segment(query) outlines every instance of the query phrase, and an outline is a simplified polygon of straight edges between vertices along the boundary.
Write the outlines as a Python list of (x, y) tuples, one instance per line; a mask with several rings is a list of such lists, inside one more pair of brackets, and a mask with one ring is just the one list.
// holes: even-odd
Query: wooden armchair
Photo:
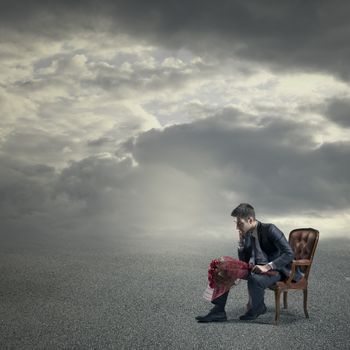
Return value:
[[(319, 231), (312, 228), (299, 228), (291, 231), (289, 237), (289, 243), (294, 252), (295, 258), (292, 263), (291, 273), (288, 279), (284, 281), (280, 281), (269, 288), (275, 291), (275, 324), (278, 324), (280, 313), (280, 296), (283, 291), (283, 305), (286, 310), (288, 306), (287, 301), (288, 291), (297, 290), (303, 290), (303, 301), (304, 311), (306, 318), (309, 318), (307, 307), (308, 285), (308, 279), (315, 251), (319, 237)], [(303, 277), (297, 282), (293, 281), (295, 274), (295, 272), (298, 266), (303, 273)]]

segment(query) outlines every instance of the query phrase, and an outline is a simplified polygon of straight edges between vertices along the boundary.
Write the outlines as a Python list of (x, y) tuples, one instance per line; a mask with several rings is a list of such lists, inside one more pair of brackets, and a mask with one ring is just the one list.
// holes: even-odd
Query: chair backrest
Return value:
[[(295, 256), (295, 260), (308, 259), (312, 263), (313, 258), (317, 245), (319, 238), (319, 231), (315, 229), (311, 228), (299, 228), (291, 231), (289, 237), (289, 243), (293, 251)], [(311, 263), (310, 266), (306, 266), (301, 268), (303, 270), (306, 280), (308, 277), (311, 266)]]

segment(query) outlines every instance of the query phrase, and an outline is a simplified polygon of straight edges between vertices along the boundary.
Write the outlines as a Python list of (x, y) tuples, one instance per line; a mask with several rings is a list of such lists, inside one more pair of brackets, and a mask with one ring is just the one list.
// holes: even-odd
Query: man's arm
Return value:
[(239, 260), (244, 261), (245, 261), (244, 243), (245, 242), (240, 242), (239, 240), (238, 245), (238, 254)]
[(239, 260), (243, 261), (248, 262), (250, 258), (250, 253), (249, 255), (250, 249), (249, 250), (251, 243), (250, 237), (243, 235), (241, 231), (239, 231), (238, 251), (238, 256)]
[(268, 240), (278, 248), (280, 252), (280, 255), (275, 259), (271, 262), (275, 269), (280, 269), (290, 263), (294, 258), (294, 254), (286, 238), (282, 232), (274, 225), (271, 225), (268, 232)]
[(284, 267), (294, 259), (294, 254), (290, 246), (283, 233), (276, 226), (271, 224), (267, 233), (267, 237), (270, 243), (274, 245), (280, 252), (280, 254), (277, 258), (265, 265), (255, 265), (252, 271), (256, 273), (265, 273), (271, 270), (278, 270)]

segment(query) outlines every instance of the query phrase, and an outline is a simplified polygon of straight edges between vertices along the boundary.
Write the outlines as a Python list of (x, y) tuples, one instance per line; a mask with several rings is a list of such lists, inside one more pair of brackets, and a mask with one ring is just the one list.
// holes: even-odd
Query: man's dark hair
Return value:
[(252, 217), (255, 221), (255, 211), (252, 205), (251, 205), (247, 203), (242, 203), (239, 205), (232, 211), (231, 216), (241, 218), (246, 220), (247, 219), (250, 217)]

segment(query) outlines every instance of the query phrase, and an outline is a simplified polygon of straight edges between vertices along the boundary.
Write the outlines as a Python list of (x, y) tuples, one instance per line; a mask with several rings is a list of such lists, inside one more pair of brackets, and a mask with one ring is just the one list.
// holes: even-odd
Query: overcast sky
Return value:
[(40, 232), (109, 232), (118, 235), (150, 234), (165, 235), (231, 235), (233, 227), (230, 212), (239, 203), (248, 202), (255, 206), (258, 220), (276, 223), (286, 234), (291, 228), (312, 226), (320, 230), (322, 237), (346, 236), (350, 225), (350, 30), (348, 1), (260, 1), (174, 1), (162, 0), (140, 1), (0, 1), (0, 213), (2, 230), (32, 234)]

